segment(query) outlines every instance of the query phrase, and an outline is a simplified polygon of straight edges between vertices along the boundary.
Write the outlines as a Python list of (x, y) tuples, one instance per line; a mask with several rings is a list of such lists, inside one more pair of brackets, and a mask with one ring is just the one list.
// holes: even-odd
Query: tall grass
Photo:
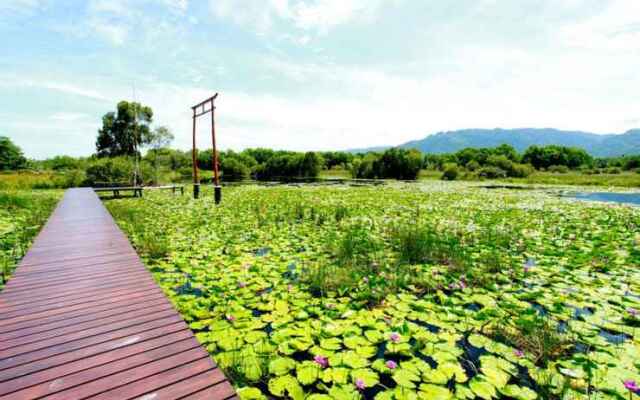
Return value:
[(167, 257), (170, 250), (170, 242), (166, 231), (159, 221), (150, 221), (144, 218), (144, 212), (138, 208), (134, 207), (128, 202), (114, 202), (109, 204), (109, 211), (119, 223), (120, 227), (124, 229), (133, 240), (133, 244), (139, 254), (147, 259), (151, 264)]
[(66, 172), (43, 171), (28, 171), (6, 172), (0, 172), (0, 190), (21, 190), (44, 189), (58, 189), (81, 186), (85, 178), (84, 172), (80, 170), (71, 170)]

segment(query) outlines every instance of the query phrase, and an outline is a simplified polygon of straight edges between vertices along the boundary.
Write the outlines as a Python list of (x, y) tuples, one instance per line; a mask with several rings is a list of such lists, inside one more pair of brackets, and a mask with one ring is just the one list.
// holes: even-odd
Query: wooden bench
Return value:
[(111, 187), (96, 187), (92, 189), (97, 193), (104, 192), (113, 192), (113, 197), (120, 197), (120, 192), (133, 192), (133, 197), (143, 197), (143, 190), (171, 190), (175, 194), (178, 189), (183, 196), (184, 192), (184, 186), (180, 185), (167, 185), (165, 186), (149, 186), (145, 187), (141, 186), (133, 186)]

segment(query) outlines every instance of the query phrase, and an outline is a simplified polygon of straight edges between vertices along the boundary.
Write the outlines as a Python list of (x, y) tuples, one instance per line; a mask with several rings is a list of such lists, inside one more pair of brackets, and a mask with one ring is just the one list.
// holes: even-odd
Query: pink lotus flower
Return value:
[(314, 362), (316, 362), (320, 367), (324, 368), (328, 367), (329, 363), (328, 362), (328, 358), (320, 355), (316, 355), (314, 358)]
[(392, 332), (389, 337), (389, 338), (392, 342), (396, 343), (400, 340), (401, 336), (396, 332)]
[(640, 393), (640, 386), (633, 380), (625, 380), (623, 383), (625, 388), (630, 391), (634, 393)]
[(637, 310), (633, 308), (629, 307), (628, 309), (627, 307), (627, 312), (633, 317), (638, 317), (640, 314), (640, 312)]
[(290, 293), (293, 289), (293, 285), (289, 284), (287, 287), (287, 288)]
[(398, 367), (397, 363), (391, 360), (390, 360), (385, 363), (386, 367), (390, 369), (394, 369)]
[(355, 384), (356, 388), (361, 391), (365, 389), (366, 388), (364, 380), (363, 380), (359, 378), (357, 380), (356, 378)]
[(239, 288), (244, 288), (248, 285), (244, 282), (239, 282), (238, 285)]
[(524, 357), (525, 354), (524, 353), (522, 350), (517, 349), (513, 351), (513, 352), (516, 357), (520, 358)]
[(231, 322), (235, 321), (236, 318), (232, 315), (228, 314), (225, 316), (228, 321)]

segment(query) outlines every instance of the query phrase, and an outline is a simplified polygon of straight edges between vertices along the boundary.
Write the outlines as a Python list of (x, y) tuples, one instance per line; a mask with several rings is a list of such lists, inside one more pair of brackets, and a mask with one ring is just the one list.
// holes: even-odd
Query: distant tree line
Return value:
[[(318, 177), (322, 171), (337, 171), (342, 175), (348, 173), (352, 178), (416, 180), (422, 170), (440, 171), (442, 179), (492, 179), (508, 177), (525, 177), (537, 170), (561, 173), (576, 169), (586, 173), (617, 173), (623, 170), (640, 170), (640, 155), (595, 159), (582, 149), (555, 145), (529, 147), (521, 154), (508, 144), (492, 148), (466, 148), (453, 153), (441, 154), (424, 154), (414, 149), (391, 148), (381, 152), (354, 153), (341, 151), (313, 152), (300, 152), (255, 148), (237, 152), (230, 150), (218, 152), (219, 166), (223, 180), (273, 180)], [(153, 114), (151, 108), (135, 102), (121, 101), (116, 106), (116, 110), (105, 114), (96, 141), (96, 153), (90, 157), (80, 158), (61, 156), (39, 161), (27, 160), (19, 147), (6, 137), (0, 136), (0, 171), (30, 169), (62, 172), (68, 186), (110, 184), (131, 184), (137, 175), (139, 183), (149, 184), (188, 181), (192, 175), (192, 152), (169, 148), (174, 136), (168, 128), (160, 126), (152, 130)], [(211, 180), (213, 167), (213, 154), (211, 149), (205, 149), (197, 153), (197, 164), (204, 182)]]

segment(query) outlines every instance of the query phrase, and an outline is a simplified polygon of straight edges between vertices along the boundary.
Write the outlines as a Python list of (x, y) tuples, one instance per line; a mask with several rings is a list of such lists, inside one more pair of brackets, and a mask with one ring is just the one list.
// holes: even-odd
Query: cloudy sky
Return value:
[[(58, 154), (91, 155), (101, 117), (120, 100), (136, 98), (154, 109), (156, 125), (168, 125), (177, 136), (175, 146), (186, 149), (190, 147), (191, 105), (219, 91), (217, 118), (220, 147), (237, 149), (260, 146), (293, 149), (338, 149), (400, 143), (439, 131), (466, 128), (553, 127), (615, 134), (640, 125), (640, 0), (135, 0), (0, 0), (0, 134), (13, 138), (29, 157), (41, 158)], [(207, 146), (207, 121), (203, 118), (198, 140)]]

